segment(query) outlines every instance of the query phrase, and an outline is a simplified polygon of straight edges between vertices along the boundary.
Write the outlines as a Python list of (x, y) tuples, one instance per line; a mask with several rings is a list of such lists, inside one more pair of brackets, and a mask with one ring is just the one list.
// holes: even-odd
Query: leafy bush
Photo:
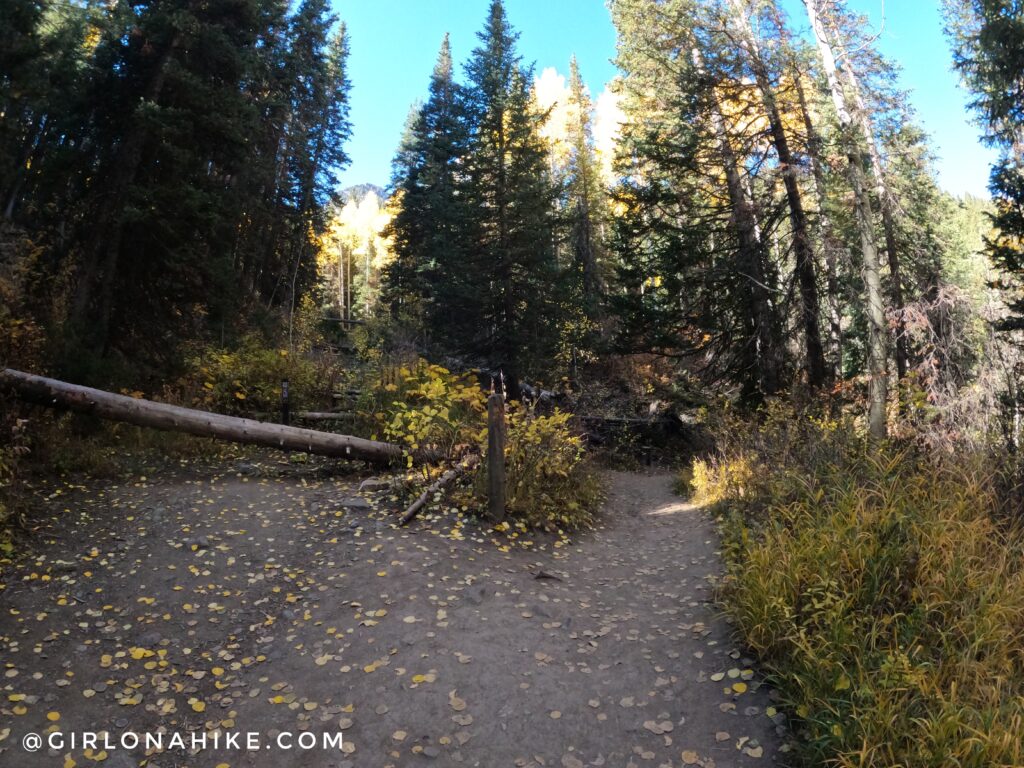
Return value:
[[(573, 432), (570, 426), (571, 415), (557, 410), (550, 416), (537, 416), (528, 408), (514, 407), (509, 410), (505, 458), (507, 487), (506, 508), (509, 516), (530, 526), (549, 530), (581, 528), (589, 525), (604, 496), (601, 482), (587, 460), (582, 438)], [(486, 461), (478, 472), (475, 486), (481, 497), (486, 486)]]
[(728, 574), (721, 593), (743, 639), (762, 659), (798, 727), (804, 757), (808, 765), (937, 767), (950, 765), (983, 767), (1024, 765), (1024, 540), (1018, 530), (994, 523), (994, 480), (977, 456), (939, 462), (889, 446), (871, 446), (845, 423), (791, 416), (788, 420), (769, 418), (768, 426), (725, 437), (731, 449), (695, 473), (698, 496), (718, 503), (722, 516)]
[(701, 459), (694, 461), (692, 468), (681, 471), (685, 477), (681, 478), (680, 487), (688, 487), (692, 489), (692, 499), (695, 503), (707, 505), (717, 504), (728, 499), (742, 499), (749, 493), (756, 480), (755, 467), (749, 457), (741, 455), (730, 459)]
[(245, 337), (238, 348), (229, 350), (212, 347), (200, 347), (188, 356), (189, 373), (178, 382), (179, 398), (197, 407), (227, 414), (246, 414), (254, 412), (276, 412), (280, 409), (281, 381), (287, 378), (292, 409), (313, 408), (329, 401), (336, 373), (330, 362), (317, 360), (308, 354), (291, 353), (286, 349), (269, 346), (257, 335), (252, 334)]
[(438, 450), (447, 456), (453, 456), (480, 442), (486, 434), (486, 397), (471, 373), (455, 374), (443, 367), (418, 359), (413, 364), (394, 367), (384, 367), (367, 385), (359, 401), (360, 414), (365, 428), (373, 439), (382, 439), (403, 445), (411, 452), (427, 448)]
[(26, 299), (29, 276), (41, 250), (22, 230), (7, 223), (0, 225), (0, 366), (8, 366), (34, 372), (41, 372), (45, 360), (46, 340), (43, 327), (33, 315)]
[[(486, 396), (472, 374), (455, 374), (444, 368), (419, 359), (408, 365), (384, 367), (365, 387), (359, 404), (366, 431), (371, 437), (401, 444), (411, 452), (430, 447), (452, 458), (477, 449), (483, 454), (487, 437)], [(506, 449), (507, 509), (510, 517), (532, 527), (551, 529), (572, 529), (588, 525), (603, 496), (600, 482), (587, 461), (582, 440), (570, 427), (570, 414), (557, 411), (551, 416), (538, 416), (525, 407), (511, 406), (508, 413)], [(486, 504), (486, 460), (472, 476), (472, 492), (481, 508)]]
[(22, 458), (30, 451), (26, 433), (27, 421), (14, 417), (6, 420), (0, 412), (0, 428), (4, 433), (4, 441), (0, 448), (0, 557), (10, 555), (13, 549), (10, 527), (12, 510), (19, 496), (17, 487), (20, 477), (19, 471)]

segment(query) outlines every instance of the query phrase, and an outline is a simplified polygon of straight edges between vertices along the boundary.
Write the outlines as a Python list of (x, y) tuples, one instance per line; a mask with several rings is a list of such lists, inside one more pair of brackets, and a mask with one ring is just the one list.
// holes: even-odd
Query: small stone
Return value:
[(359, 510), (371, 510), (371, 505), (364, 498), (358, 497), (348, 497), (343, 499), (339, 503), (339, 505), (348, 509)]

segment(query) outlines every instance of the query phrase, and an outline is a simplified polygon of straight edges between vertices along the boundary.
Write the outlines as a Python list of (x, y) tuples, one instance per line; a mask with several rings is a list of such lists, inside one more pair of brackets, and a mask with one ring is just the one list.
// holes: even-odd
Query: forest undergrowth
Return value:
[(800, 414), (778, 406), (756, 426), (725, 418), (719, 428), (717, 453), (696, 463), (687, 478), (696, 502), (709, 505), (719, 516), (728, 571), (721, 590), (722, 600), (744, 642), (757, 654), (796, 725), (802, 757), (806, 765), (939, 767), (952, 765), (984, 767), (1024, 765), (1024, 538), (1013, 491), (1017, 469), (1015, 459), (983, 448), (945, 453), (923, 450), (911, 441), (874, 445), (847, 419)]

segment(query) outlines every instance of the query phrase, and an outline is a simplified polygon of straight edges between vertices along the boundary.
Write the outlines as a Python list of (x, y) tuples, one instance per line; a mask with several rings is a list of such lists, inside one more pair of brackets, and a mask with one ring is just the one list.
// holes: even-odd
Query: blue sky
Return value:
[[(411, 104), (425, 97), (429, 77), (443, 34), (449, 31), (455, 62), (463, 62), (477, 42), (476, 33), (484, 23), (489, 0), (335, 0), (335, 9), (349, 26), (351, 49), (350, 68), (353, 134), (347, 148), (352, 161), (340, 178), (344, 186), (366, 182), (384, 185), (389, 181), (391, 161)], [(920, 122), (933, 138), (940, 184), (951, 192), (985, 195), (991, 151), (979, 145), (978, 132), (965, 109), (967, 99), (950, 68), (950, 50), (943, 33), (938, 0), (849, 0), (851, 8), (868, 16), (879, 36), (876, 43), (885, 55), (903, 66), (901, 84), (910, 91)], [(538, 73), (548, 66), (567, 74), (570, 55), (577, 55), (583, 77), (595, 96), (617, 72), (610, 61), (615, 51), (615, 32), (603, 0), (505, 0), (510, 23), (520, 32), (519, 48), (526, 62), (534, 62)], [(799, 32), (808, 29), (800, 0), (781, 0)]]

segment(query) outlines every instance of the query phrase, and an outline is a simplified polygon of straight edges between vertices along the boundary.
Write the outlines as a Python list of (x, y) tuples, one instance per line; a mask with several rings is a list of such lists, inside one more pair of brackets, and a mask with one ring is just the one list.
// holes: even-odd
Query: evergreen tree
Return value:
[(474, 358), (503, 373), (511, 397), (518, 396), (519, 376), (540, 374), (550, 367), (557, 341), (557, 322), (561, 305), (556, 247), (558, 189), (550, 177), (547, 151), (538, 132), (544, 118), (533, 105), (530, 89), (532, 70), (523, 66), (515, 50), (517, 36), (509, 26), (501, 0), (493, 0), (480, 41), (466, 66), (467, 83), (463, 88), (454, 83), (450, 51), (446, 38), (432, 77), (428, 101), (412, 120), (396, 160), (394, 182), (398, 209), (391, 229), (397, 260), (388, 271), (386, 295), (393, 310), (416, 307), (426, 327), (436, 332), (434, 346), (439, 352)]
[[(201, 5), (167, 1), (117, 6), (96, 53), (96, 76), (89, 88), (98, 106), (92, 121), (93, 139), (100, 148), (96, 171), (81, 206), (82, 215), (73, 253), (79, 265), (69, 320), (73, 338), (95, 353), (105, 354), (113, 340), (146, 349), (142, 336), (170, 333), (175, 329), (194, 332), (195, 304), (226, 293), (232, 224), (224, 189), (245, 161), (247, 128), (253, 117), (238, 90), (255, 30), (255, 3), (226, 0)], [(165, 345), (148, 345), (158, 355)]]
[(286, 64), (289, 59), (289, 48), (295, 27), (288, 15), (288, 0), (268, 0), (259, 5), (263, 20), (242, 86), (243, 94), (257, 118), (252, 133), (248, 158), (233, 187), (237, 208), (236, 216), (240, 224), (234, 248), (234, 266), (238, 281), (237, 300), (246, 303), (256, 300), (268, 301), (275, 287), (275, 279), (281, 271), (283, 233), (287, 231), (284, 197), (287, 193), (288, 168), (285, 134), (292, 105), (291, 90), (296, 76)]
[(628, 120), (623, 133), (618, 172), (624, 181), (616, 193), (622, 212), (616, 219), (615, 243), (623, 294), (614, 300), (621, 322), (619, 348), (632, 352), (651, 352), (690, 359), (707, 378), (734, 380), (749, 401), (777, 392), (785, 383), (786, 360), (777, 266), (765, 238), (759, 197), (764, 194), (750, 168), (764, 168), (760, 138), (744, 128), (754, 122), (748, 114), (747, 86), (719, 24), (709, 23), (708, 8), (691, 0), (615, 0), (611, 8), (619, 36), (617, 64), (624, 73), (621, 89)]
[(572, 283), (585, 321), (593, 325), (600, 318), (602, 299), (605, 289), (605, 256), (602, 229), (607, 214), (604, 190), (594, 146), (591, 122), (592, 105), (574, 56), (570, 61), (568, 143), (570, 148), (566, 188), (567, 196), (567, 211), (572, 258)]
[(514, 47), (518, 36), (508, 23), (501, 0), (492, 0), (485, 29), (478, 35), (480, 42), (467, 65), (467, 104), (470, 129), (469, 150), (466, 159), (466, 205), (475, 213), (470, 232), (474, 242), (468, 265), (481, 300), (467, 312), (467, 333), (458, 340), (463, 350), (485, 350), (488, 364), (503, 371), (512, 398), (517, 398), (520, 375), (540, 373), (553, 356), (558, 308), (555, 203), (559, 192), (550, 178), (547, 151), (538, 133), (543, 117), (533, 108), (529, 86), (533, 69), (523, 67)]
[(825, 384), (826, 370), (823, 345), (821, 338), (816, 256), (799, 181), (799, 165), (784, 123), (779, 71), (781, 62), (768, 55), (755, 33), (750, 18), (752, 10), (744, 0), (730, 0), (729, 7), (731, 17), (728, 22), (737, 29), (739, 45), (755, 82), (769, 128), (769, 135), (780, 167), (789, 213), (796, 277), (800, 293), (800, 310), (805, 352), (805, 366), (808, 384), (814, 389)]
[[(0, 34), (0, 112), (3, 116), (0, 126), (0, 202), (6, 208), (13, 208), (12, 196), (16, 194), (17, 179), (27, 159), (25, 155), (35, 141), (45, 113), (45, 106), (37, 102), (44, 101), (47, 95), (41, 81), (42, 75), (43, 43), (40, 32), (43, 13), (41, 4), (32, 0), (0, 0), (0, 18), (4, 19)], [(12, 215), (7, 211), (5, 217), (9, 219)]]
[(42, 317), (60, 329), (65, 372), (83, 378), (108, 378), (110, 356), (165, 368), (174, 362), (177, 342), (241, 329), (256, 314), (255, 307), (292, 309), (298, 295), (312, 285), (315, 266), (312, 251), (333, 195), (337, 172), (347, 161), (343, 147), (348, 135), (347, 37), (323, 0), (305, 0), (290, 17), (286, 0), (147, 0), (136, 2), (30, 3), (6, 0), (0, 39), (0, 204), (5, 218), (39, 233), (39, 253), (33, 273)]
[(465, 327), (476, 292), (466, 268), (469, 242), (465, 232), (471, 212), (467, 210), (459, 191), (463, 181), (460, 167), (467, 151), (468, 132), (464, 110), (464, 91), (454, 80), (449, 38), (445, 35), (431, 79), (427, 102), (413, 114), (394, 164), (393, 184), (398, 205), (390, 230), (396, 256), (385, 276), (385, 298), (394, 316), (414, 316), (439, 339), (448, 339)]
[(0, 8), (0, 18), (11, 19), (0, 45), (0, 124), (0, 204), (5, 219), (62, 233), (68, 212), (90, 170), (80, 162), (86, 147), (88, 117), (94, 107), (86, 101), (83, 86), (92, 76), (90, 57), (95, 44), (97, 11), (92, 4), (41, 4), (6, 0), (9, 10)]
[(284, 66), (288, 76), (290, 101), (283, 136), (286, 174), (280, 201), (287, 231), (283, 236), (284, 251), (272, 297), (277, 298), (288, 308), (289, 324), (300, 293), (313, 282), (316, 273), (313, 255), (317, 236), (325, 230), (327, 205), (333, 201), (337, 172), (349, 162), (342, 146), (350, 134), (347, 96), (349, 85), (345, 69), (348, 52), (347, 31), (342, 23), (332, 35), (335, 19), (326, 0), (303, 0), (291, 22), (290, 43)]
[[(1019, 282), (1024, 275), (1024, 80), (1020, 77), (1024, 56), (1024, 15), (1017, 0), (949, 0), (946, 5), (949, 30), (955, 41), (954, 64), (975, 96), (973, 106), (985, 131), (985, 140), (1000, 150), (1000, 156), (991, 171), (989, 188), (993, 196), (995, 210), (992, 220), (997, 232), (987, 241), (987, 250), (995, 266)], [(1009, 300), (1014, 315), (1002, 324), (1008, 328), (1024, 328), (1024, 299), (1019, 296)]]

